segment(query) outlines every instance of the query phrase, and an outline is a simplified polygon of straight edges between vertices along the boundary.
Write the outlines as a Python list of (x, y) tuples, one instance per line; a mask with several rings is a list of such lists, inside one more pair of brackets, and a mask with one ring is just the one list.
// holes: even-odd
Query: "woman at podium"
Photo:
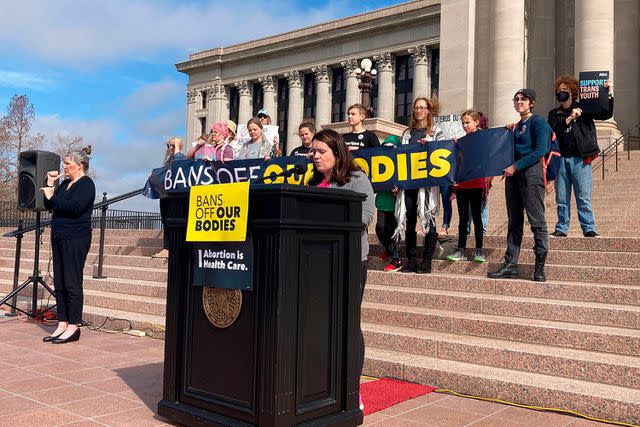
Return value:
[[(362, 221), (366, 227), (362, 232), (361, 261), (360, 304), (362, 300), (367, 274), (367, 264), (369, 250), (368, 237), (368, 227), (373, 220), (375, 208), (373, 189), (368, 178), (356, 165), (340, 134), (332, 130), (324, 130), (314, 135), (310, 153), (314, 165), (313, 174), (308, 185), (324, 188), (339, 188), (354, 191), (366, 195), (362, 208)], [(360, 336), (360, 355), (359, 374), (361, 374), (364, 361), (364, 339), (361, 331)]]
[(80, 326), (82, 322), (83, 298), (83, 291), (82, 287), (84, 266), (91, 243), (91, 217), (95, 196), (94, 181), (86, 174), (89, 164), (90, 145), (82, 150), (71, 151), (64, 158), (64, 179), (56, 188), (55, 183), (60, 176), (59, 171), (48, 171), (47, 176), (47, 186), (41, 189), (45, 197), (44, 206), (52, 211), (51, 224), (54, 282), (58, 323), (56, 330), (49, 336), (43, 338), (43, 341), (58, 344), (76, 341), (80, 338)]

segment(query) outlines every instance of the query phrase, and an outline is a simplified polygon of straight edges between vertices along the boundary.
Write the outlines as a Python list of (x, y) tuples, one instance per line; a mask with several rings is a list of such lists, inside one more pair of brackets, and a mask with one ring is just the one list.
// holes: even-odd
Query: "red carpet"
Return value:
[(364, 405), (364, 409), (363, 413), (365, 416), (384, 409), (402, 402), (434, 391), (437, 388), (404, 381), (386, 378), (377, 379), (360, 385), (360, 391)]

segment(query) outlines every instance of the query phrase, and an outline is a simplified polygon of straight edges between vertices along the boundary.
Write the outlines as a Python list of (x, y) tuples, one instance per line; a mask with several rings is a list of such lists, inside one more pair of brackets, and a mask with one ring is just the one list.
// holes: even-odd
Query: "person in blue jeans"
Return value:
[(595, 113), (584, 113), (577, 102), (579, 97), (579, 84), (577, 79), (568, 75), (564, 75), (557, 78), (554, 83), (554, 90), (560, 105), (549, 112), (548, 117), (549, 124), (557, 136), (561, 155), (561, 167), (555, 181), (555, 187), (558, 221), (555, 226), (555, 231), (549, 235), (553, 237), (566, 237), (569, 231), (572, 188), (575, 194), (579, 222), (585, 237), (597, 237), (594, 215), (591, 207), (592, 169), (591, 163), (599, 154), (599, 148), (594, 120), (606, 120), (612, 117), (614, 101), (611, 94), (612, 82), (608, 80), (605, 84), (609, 91), (609, 101), (608, 110)]

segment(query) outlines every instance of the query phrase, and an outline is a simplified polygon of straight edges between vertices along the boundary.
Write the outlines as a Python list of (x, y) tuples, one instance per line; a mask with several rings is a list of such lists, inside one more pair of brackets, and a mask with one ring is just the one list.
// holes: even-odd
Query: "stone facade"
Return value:
[[(531, 87), (539, 94), (535, 112), (543, 115), (556, 104), (552, 88), (554, 76), (565, 73), (576, 75), (581, 70), (609, 69), (615, 81), (616, 111), (614, 120), (598, 125), (601, 132), (630, 129), (640, 122), (639, 104), (640, 94), (640, 1), (630, 0), (419, 0), (254, 41), (190, 54), (188, 61), (177, 64), (177, 69), (189, 75), (187, 94), (187, 140), (191, 141), (215, 121), (233, 118), (244, 125), (258, 106), (269, 111), (275, 124), (285, 124), (286, 132), (280, 133), (287, 153), (298, 144), (297, 128), (304, 115), (304, 109), (312, 104), (318, 126), (346, 119), (344, 107), (361, 100), (355, 70), (362, 58), (374, 59), (377, 70), (376, 116), (388, 121), (406, 121), (406, 103), (419, 96), (439, 95), (443, 113), (458, 113), (467, 108), (477, 108), (488, 113), (491, 125), (499, 125), (517, 120), (510, 98), (519, 87)], [(264, 105), (252, 106), (254, 83), (261, 84)], [(315, 86), (311, 96), (305, 84), (308, 75)], [(343, 73), (340, 82), (333, 82), (336, 69)]]

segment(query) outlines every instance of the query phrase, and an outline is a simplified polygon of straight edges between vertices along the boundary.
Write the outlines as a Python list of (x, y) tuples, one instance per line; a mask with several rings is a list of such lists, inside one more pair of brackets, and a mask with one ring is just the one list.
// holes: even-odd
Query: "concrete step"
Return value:
[[(545, 267), (546, 276), (550, 280), (591, 282), (596, 283), (610, 283), (636, 285), (640, 282), (640, 268), (634, 268), (591, 266), (576, 266), (555, 265), (547, 263)], [(502, 263), (496, 262), (477, 263), (469, 261), (452, 262), (444, 260), (432, 260), (432, 271), (448, 274), (486, 276), (488, 272), (495, 270)], [(519, 279), (531, 279), (533, 275), (533, 264), (519, 263)], [(387, 263), (381, 261), (377, 256), (369, 256), (369, 270), (382, 270)]]
[(499, 280), (476, 276), (466, 275), (454, 275), (442, 273), (434, 273), (427, 275), (419, 275), (396, 272), (386, 272), (369, 269), (367, 277), (367, 284), (393, 285), (399, 287), (414, 287), (426, 289), (440, 289), (444, 290), (469, 292), (521, 297), (542, 298), (557, 300), (579, 301), (640, 306), (640, 285), (622, 285), (548, 280), (543, 283), (520, 279), (503, 279)]
[(84, 289), (84, 301), (87, 306), (92, 306), (144, 314), (149, 314), (163, 317), (166, 313), (166, 299), (162, 298), (134, 295), (127, 294), (127, 295), (90, 289)]
[[(153, 281), (160, 283), (166, 283), (167, 277), (167, 268), (155, 268), (126, 266), (104, 265), (102, 270), (103, 276), (110, 278), (118, 278), (123, 279)], [(0, 266), (0, 278), (12, 279), (14, 274), (13, 263), (8, 266)], [(32, 265), (25, 263), (21, 265), (19, 276), (23, 281), (32, 274)], [(41, 261), (40, 266), (41, 276), (53, 275), (53, 266)], [(83, 272), (85, 276), (91, 277), (97, 273), (97, 267), (91, 264), (86, 263)], [(7, 260), (2, 258), (0, 264)]]
[(477, 313), (513, 317), (568, 322), (588, 325), (593, 324), (625, 328), (640, 329), (640, 307), (636, 306), (598, 303), (565, 301), (524, 297), (520, 297), (458, 291), (453, 291), (371, 284), (365, 288), (364, 301), (387, 304), (413, 306), (469, 313)]
[[(104, 245), (104, 254), (123, 255), (128, 255), (145, 256), (149, 257), (161, 250), (162, 246), (161, 244), (157, 246), (139, 245), (128, 245), (113, 244), (113, 245)], [(31, 242), (23, 242), (22, 247), (22, 252), (23, 256), (31, 256), (32, 258), (35, 251), (35, 245)], [(41, 258), (50, 257), (50, 246), (48, 243), (41, 245), (40, 254)], [(2, 246), (3, 253), (13, 257), (15, 253), (15, 244), (12, 246)], [(90, 247), (89, 253), (98, 254), (99, 252), (99, 245), (94, 242)]]
[(547, 344), (586, 350), (630, 355), (634, 356), (640, 353), (640, 330), (554, 321), (462, 312), (402, 305), (376, 303), (365, 301), (362, 305), (362, 320), (366, 322), (424, 329), (443, 332), (541, 344)]
[(479, 337), (466, 336), (408, 328), (368, 323), (363, 323), (362, 328), (367, 348), (371, 347), (463, 362), (543, 374), (635, 388), (640, 388), (640, 357), (618, 355), (565, 348)]
[(366, 354), (364, 373), (373, 376), (389, 376), (468, 394), (500, 399), (528, 405), (559, 408), (576, 411), (597, 418), (636, 424), (640, 422), (640, 391), (632, 388), (608, 385), (535, 373), (528, 373), (517, 370), (485, 366), (431, 357), (412, 355), (406, 353), (369, 347)]

